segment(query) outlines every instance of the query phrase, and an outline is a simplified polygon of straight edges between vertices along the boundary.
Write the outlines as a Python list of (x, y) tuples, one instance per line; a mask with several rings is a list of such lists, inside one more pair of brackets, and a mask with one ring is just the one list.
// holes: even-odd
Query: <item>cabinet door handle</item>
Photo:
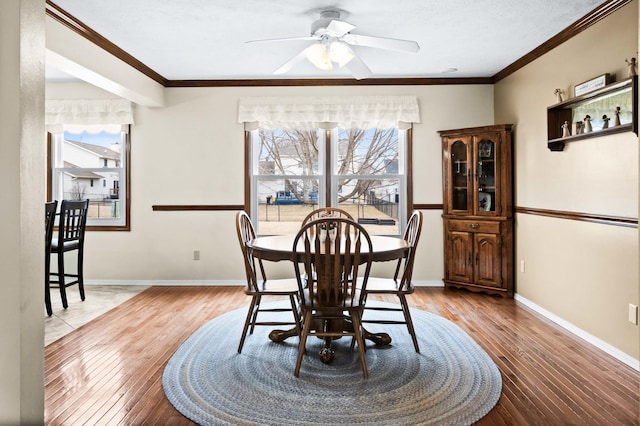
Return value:
[(473, 223), (469, 225), (470, 228), (475, 229), (479, 228), (479, 224), (477, 223)]
[(471, 252), (470, 254), (469, 252), (468, 257), (468, 265), (470, 265), (471, 267), (472, 263)]
[(476, 265), (477, 267), (479, 263), (479, 254), (476, 254), (476, 259), (475, 257)]

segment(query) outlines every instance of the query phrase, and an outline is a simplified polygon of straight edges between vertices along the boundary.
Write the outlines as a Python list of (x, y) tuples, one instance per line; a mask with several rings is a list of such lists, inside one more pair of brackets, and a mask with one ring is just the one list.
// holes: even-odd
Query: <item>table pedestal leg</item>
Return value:
[(334, 360), (335, 356), (335, 352), (331, 347), (331, 343), (332, 339), (330, 338), (325, 338), (324, 341), (323, 346), (319, 353), (319, 358), (323, 363), (328, 364), (332, 362)]
[(272, 330), (269, 334), (269, 339), (276, 343), (278, 343), (282, 342), (288, 338), (294, 336), (298, 335), (298, 333), (295, 327), (294, 328), (287, 330)]
[(364, 339), (372, 341), (376, 346), (385, 346), (390, 344), (392, 340), (391, 336), (387, 333), (372, 333), (367, 330), (363, 326)]
[[(377, 346), (385, 346), (390, 344), (392, 340), (391, 336), (387, 333), (374, 333), (370, 332), (363, 327), (364, 339), (369, 340)], [(319, 353), (319, 357), (322, 362), (327, 364), (332, 362), (335, 357), (335, 352), (331, 347), (331, 343), (334, 338), (328, 337), (323, 338), (323, 345)], [(299, 335), (294, 327), (288, 330), (272, 330), (269, 334), (269, 339), (276, 343), (279, 343), (284, 341), (290, 337)], [(343, 321), (343, 326), (347, 330), (353, 331), (353, 323), (349, 320)]]

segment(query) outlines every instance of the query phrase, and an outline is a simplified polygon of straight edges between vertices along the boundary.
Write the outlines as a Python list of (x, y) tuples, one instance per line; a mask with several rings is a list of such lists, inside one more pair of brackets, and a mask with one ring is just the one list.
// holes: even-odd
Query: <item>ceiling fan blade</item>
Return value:
[(355, 26), (346, 22), (337, 20), (332, 20), (329, 24), (326, 29), (328, 33), (332, 36), (337, 37), (341, 37), (355, 28)]
[(417, 52), (420, 48), (418, 43), (414, 41), (388, 38), (351, 34), (344, 34), (342, 38), (343, 41), (351, 45), (377, 48), (407, 52), (413, 53)]
[(284, 38), (270, 39), (266, 39), (252, 40), (246, 41), (243, 43), (255, 43), (272, 42), (295, 41), (313, 41), (320, 40), (320, 37), (312, 36), (307, 36), (305, 37), (298, 37)]
[(357, 56), (353, 50), (349, 48), (350, 52), (353, 56), (353, 57), (345, 66), (352, 74), (357, 80), (364, 79), (370, 76), (372, 72), (362, 60)]
[(283, 74), (289, 71), (296, 63), (306, 59), (306, 49), (304, 49), (276, 70), (274, 72), (275, 75)]

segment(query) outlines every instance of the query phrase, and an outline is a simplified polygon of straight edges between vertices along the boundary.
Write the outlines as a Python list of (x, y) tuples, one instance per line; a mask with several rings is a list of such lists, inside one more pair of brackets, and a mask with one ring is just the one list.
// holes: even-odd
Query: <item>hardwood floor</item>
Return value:
[[(207, 321), (225, 312), (247, 305), (249, 301), (240, 287), (151, 287), (114, 309), (47, 346), (45, 350), (45, 423), (52, 425), (170, 424), (175, 425), (193, 424), (173, 408), (164, 395), (161, 381), (166, 362), (185, 339)], [(639, 425), (639, 376), (638, 372), (539, 316), (514, 300), (439, 288), (418, 288), (410, 300), (412, 306), (439, 314), (460, 326), (490, 355), (502, 373), (503, 383), (502, 395), (495, 408), (477, 424), (482, 425)]]

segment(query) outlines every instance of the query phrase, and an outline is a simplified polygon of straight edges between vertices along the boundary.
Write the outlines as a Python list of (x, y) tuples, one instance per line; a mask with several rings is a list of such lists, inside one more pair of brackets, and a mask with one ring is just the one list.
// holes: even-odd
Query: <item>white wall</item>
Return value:
[[(636, 0), (495, 85), (496, 120), (516, 123), (515, 142), (516, 206), (521, 207), (638, 218), (638, 136), (631, 132), (567, 143), (563, 152), (552, 152), (547, 149), (547, 106), (557, 103), (553, 91), (561, 87), (566, 97), (572, 97), (574, 85), (606, 73), (614, 74), (618, 81), (628, 77), (625, 60), (638, 54), (638, 4)], [(639, 268), (638, 229), (521, 214), (516, 214), (516, 293), (636, 359), (640, 357), (638, 326), (628, 322), (628, 305), (639, 303)], [(525, 273), (520, 272), (520, 261), (525, 261)]]
[(0, 223), (0, 264), (2, 296), (2, 306), (0, 312), (0, 424), (42, 424), (44, 409), (44, 338), (43, 309), (44, 289), (43, 282), (44, 268), (43, 235), (45, 167), (44, 108), (44, 0), (3, 0), (0, 4), (0, 96), (0, 127), (3, 131), (0, 146), (0, 193), (4, 202)]

